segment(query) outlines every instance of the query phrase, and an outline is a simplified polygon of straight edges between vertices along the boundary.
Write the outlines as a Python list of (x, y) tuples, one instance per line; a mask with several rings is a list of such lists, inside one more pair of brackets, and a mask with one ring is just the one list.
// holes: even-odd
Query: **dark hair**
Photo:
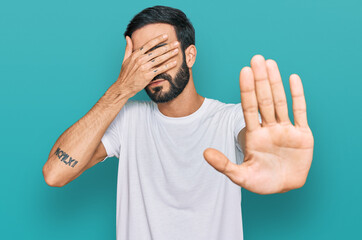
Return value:
[(194, 28), (189, 20), (186, 16), (181, 10), (174, 8), (163, 6), (157, 5), (159, 6), (150, 7), (143, 10), (133, 17), (133, 18), (128, 25), (126, 30), (124, 34), (124, 37), (128, 36), (131, 37), (133, 32), (141, 28), (146, 25), (154, 23), (166, 23), (172, 25), (174, 28), (176, 33), (177, 39), (180, 43), (183, 54), (187, 47), (191, 45), (195, 45), (195, 32)]

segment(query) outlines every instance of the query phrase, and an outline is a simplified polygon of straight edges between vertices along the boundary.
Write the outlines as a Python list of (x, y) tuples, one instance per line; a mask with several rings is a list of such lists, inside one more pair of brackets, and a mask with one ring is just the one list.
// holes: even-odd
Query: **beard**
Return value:
[(168, 74), (166, 73), (162, 73), (156, 76), (152, 79), (152, 81), (158, 79), (164, 79), (169, 82), (170, 86), (169, 90), (167, 92), (163, 91), (163, 86), (159, 86), (153, 87), (153, 91), (148, 88), (150, 87), (146, 87), (145, 90), (147, 94), (150, 98), (153, 101), (157, 103), (164, 103), (170, 101), (178, 96), (184, 89), (188, 83), (189, 82), (190, 74), (189, 69), (186, 63), (185, 56), (183, 56), (183, 62), (174, 79)]

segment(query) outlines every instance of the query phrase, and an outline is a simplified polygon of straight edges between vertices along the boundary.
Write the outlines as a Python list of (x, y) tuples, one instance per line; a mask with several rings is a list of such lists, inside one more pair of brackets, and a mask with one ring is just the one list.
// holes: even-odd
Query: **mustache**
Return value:
[(152, 81), (154, 81), (158, 79), (164, 79), (170, 82), (171, 80), (172, 82), (172, 78), (169, 74), (165, 73), (162, 73), (158, 75), (153, 78)]

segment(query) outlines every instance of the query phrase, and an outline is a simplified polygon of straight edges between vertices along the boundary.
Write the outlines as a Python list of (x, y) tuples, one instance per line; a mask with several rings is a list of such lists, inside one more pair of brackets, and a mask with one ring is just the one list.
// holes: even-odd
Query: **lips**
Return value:
[(163, 79), (159, 79), (155, 80), (151, 81), (152, 82), (147, 85), (152, 85), (158, 83), (159, 82), (166, 81)]
[(164, 79), (156, 79), (158, 80), (153, 80), (152, 83), (159, 82), (160, 81), (164, 81)]

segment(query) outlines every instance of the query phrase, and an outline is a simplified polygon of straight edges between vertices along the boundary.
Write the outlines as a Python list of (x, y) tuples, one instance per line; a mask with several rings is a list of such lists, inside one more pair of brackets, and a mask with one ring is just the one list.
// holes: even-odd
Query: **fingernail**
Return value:
[(163, 38), (167, 38), (167, 34), (165, 34), (164, 33)]

